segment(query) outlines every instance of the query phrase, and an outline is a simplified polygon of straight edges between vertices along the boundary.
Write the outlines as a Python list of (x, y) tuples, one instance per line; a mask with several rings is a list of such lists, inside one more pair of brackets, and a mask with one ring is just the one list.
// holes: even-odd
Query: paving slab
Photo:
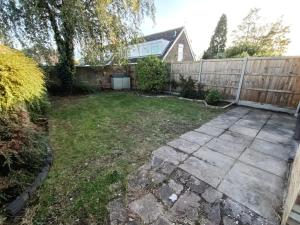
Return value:
[(211, 187), (209, 187), (209, 189), (208, 187), (202, 195), (201, 195), (207, 202), (212, 203), (216, 202), (216, 201), (221, 199), (223, 195), (222, 193)]
[(211, 127), (214, 127), (222, 129), (227, 129), (233, 125), (238, 119), (237, 117), (232, 117), (226, 116), (228, 117), (222, 116), (224, 117), (218, 117), (212, 120), (207, 123), (203, 124)]
[(204, 193), (204, 192), (209, 186), (208, 184), (201, 180), (200, 180), (193, 176), (190, 176), (186, 184), (187, 187), (194, 192), (198, 194), (200, 194)]
[(181, 194), (180, 193), (183, 189), (183, 185), (180, 184), (176, 182), (172, 179), (170, 179), (168, 183), (169, 187), (177, 194)]
[(254, 150), (249, 148), (244, 152), (243, 152), (239, 159), (239, 160), (243, 162), (251, 165), (260, 169), (264, 170), (281, 177), (283, 178), (287, 170), (287, 162), (283, 160), (274, 157)]
[(254, 110), (250, 111), (252, 112), (249, 112), (249, 113), (242, 118), (255, 121), (261, 121), (265, 122), (271, 117), (272, 113), (270, 112), (265, 111), (261, 110), (252, 111)]
[(283, 160), (287, 161), (289, 158), (289, 154), (295, 147), (295, 146), (291, 144), (285, 145), (280, 144), (276, 143), (276, 144), (271, 142), (259, 139), (255, 139), (251, 145), (250, 148), (259, 152), (264, 153)]
[(195, 143), (201, 146), (203, 145), (213, 138), (212, 136), (205, 134), (193, 131), (189, 131), (191, 132), (188, 132), (180, 136), (181, 138), (191, 142), (194, 143)]
[(276, 134), (284, 136), (288, 138), (292, 138), (294, 134), (294, 130), (292, 129), (285, 128), (283, 125), (267, 124), (263, 127), (263, 129), (262, 130), (270, 132)]
[(239, 202), (260, 215), (266, 218), (276, 218), (277, 214), (276, 210), (280, 207), (282, 198), (283, 188), (283, 181), (280, 177), (245, 164), (237, 162), (234, 166), (229, 172), (226, 176), (223, 181), (218, 188), (218, 190), (224, 193), (233, 199)]
[(201, 147), (200, 149), (196, 151), (193, 155), (203, 161), (210, 165), (220, 168), (220, 169), (228, 171), (232, 165), (233, 165), (234, 161), (232, 158), (228, 157), (217, 152), (211, 150), (207, 147)]
[(204, 146), (206, 146), (215, 151), (223, 154), (232, 158), (238, 158), (242, 152), (243, 152), (246, 147), (244, 145), (225, 140), (219, 138), (215, 138), (213, 139)]
[(229, 121), (232, 123), (233, 123), (239, 120), (240, 117), (238, 116), (239, 117), (235, 116), (231, 116), (225, 113), (223, 114), (222, 114), (218, 116), (214, 119), (212, 121), (216, 120)]
[(248, 113), (249, 113), (250, 109), (246, 108), (239, 107), (232, 109), (228, 111), (225, 113), (223, 114), (235, 117), (242, 117)]
[(247, 127), (259, 130), (262, 128), (265, 123), (265, 121), (250, 120), (244, 119), (243, 118), (241, 119), (234, 124), (239, 126), (246, 127)]
[(200, 145), (197, 144), (186, 140), (181, 138), (177, 139), (176, 139), (168, 143), (168, 145), (172, 147), (180, 150), (188, 154), (190, 154), (194, 152), (200, 148)]
[(264, 140), (277, 144), (287, 144), (291, 142), (292, 141), (291, 137), (282, 135), (276, 132), (277, 131), (272, 131), (268, 129), (265, 130), (263, 129), (258, 133), (257, 138), (263, 140)]
[(220, 139), (235, 143), (240, 144), (246, 147), (247, 146), (252, 142), (254, 138), (250, 136), (234, 132), (230, 131), (227, 131), (224, 133), (219, 137)]
[(272, 117), (269, 119), (267, 124), (271, 124), (281, 126), (288, 129), (293, 130), (295, 128), (296, 124), (296, 117), (294, 116), (289, 115), (281, 113), (273, 113)]
[(203, 160), (201, 160), (195, 157), (190, 157), (182, 164), (179, 167), (199, 179), (203, 181), (216, 188), (218, 186), (222, 179), (230, 168), (230, 166), (229, 159), (227, 163), (224, 162), (224, 168), (218, 166), (213, 163), (210, 163)]
[(152, 224), (155, 225), (174, 225), (174, 224), (164, 217), (162, 216), (161, 216)]
[(255, 129), (251, 128), (238, 125), (234, 125), (228, 129), (230, 130), (230, 131), (238, 133), (252, 137), (254, 137), (258, 134), (259, 130), (257, 129)]
[(129, 206), (130, 210), (139, 215), (143, 221), (143, 222), (147, 223), (151, 223), (155, 221), (163, 212), (163, 206), (158, 202), (154, 196), (150, 193), (130, 203)]
[(216, 137), (223, 133), (226, 130), (218, 128), (205, 125), (202, 125), (200, 128), (194, 130), (198, 132), (199, 132), (212, 136)]
[(165, 161), (169, 162), (175, 165), (178, 165), (179, 163), (187, 158), (187, 155), (183, 153), (177, 151), (173, 148), (168, 146), (164, 146), (159, 148), (153, 152), (153, 157), (154, 159), (157, 158), (162, 160)]
[(199, 215), (199, 211), (198, 207), (200, 206), (200, 202), (201, 198), (193, 192), (187, 191), (186, 192), (182, 194), (171, 209), (166, 213), (166, 217), (171, 221), (177, 224), (193, 224), (194, 221), (198, 219)]

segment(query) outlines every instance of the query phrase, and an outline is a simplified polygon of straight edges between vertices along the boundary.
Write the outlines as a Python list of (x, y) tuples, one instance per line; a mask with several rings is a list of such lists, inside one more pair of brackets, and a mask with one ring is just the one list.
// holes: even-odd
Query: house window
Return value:
[(183, 51), (184, 45), (183, 44), (179, 44), (178, 47), (178, 61), (183, 61)]
[(157, 45), (152, 45), (151, 53), (154, 54), (159, 54), (160, 52), (159, 45), (155, 44)]

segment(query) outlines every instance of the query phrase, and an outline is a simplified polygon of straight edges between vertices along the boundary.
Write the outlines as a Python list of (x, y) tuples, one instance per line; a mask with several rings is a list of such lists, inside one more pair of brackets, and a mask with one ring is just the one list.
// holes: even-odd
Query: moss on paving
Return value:
[[(105, 92), (100, 94), (81, 97), (55, 99), (52, 103), (52, 110), (50, 114), (50, 142), (54, 152), (54, 163), (48, 178), (39, 192), (39, 197), (32, 202), (28, 210), (34, 224), (108, 224), (106, 205), (111, 198), (126, 190), (126, 175), (144, 163), (150, 156), (152, 151), (161, 145), (185, 132), (197, 127), (222, 111), (202, 107), (199, 103), (186, 101), (173, 98), (145, 98), (131, 92)], [(25, 220), (32, 220), (25, 216)]]

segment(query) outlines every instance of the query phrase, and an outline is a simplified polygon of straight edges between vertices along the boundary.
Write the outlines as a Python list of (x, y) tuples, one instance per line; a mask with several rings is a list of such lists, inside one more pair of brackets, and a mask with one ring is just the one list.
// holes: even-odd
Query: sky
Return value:
[(300, 0), (155, 0), (156, 12), (155, 17), (155, 24), (151, 19), (146, 18), (141, 27), (142, 33), (146, 35), (182, 26), (185, 26), (195, 55), (199, 57), (208, 46), (212, 35), (219, 19), (224, 12), (227, 16), (228, 32), (228, 39), (227, 46), (230, 46), (231, 39), (231, 33), (249, 12), (251, 8), (261, 8), (260, 15), (265, 22), (274, 22), (282, 16), (283, 24), (290, 26), (290, 34), (287, 36), (290, 38), (291, 42), (285, 55), (300, 56)]

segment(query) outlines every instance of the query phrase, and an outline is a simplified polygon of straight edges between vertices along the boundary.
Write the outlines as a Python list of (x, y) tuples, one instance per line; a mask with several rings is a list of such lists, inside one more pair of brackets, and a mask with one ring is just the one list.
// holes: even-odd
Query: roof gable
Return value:
[(160, 39), (164, 39), (169, 41), (172, 42), (178, 37), (180, 33), (184, 28), (185, 27), (181, 27), (173, 29), (166, 31), (157, 33), (145, 36), (142, 38), (146, 41), (152, 41)]
[[(173, 45), (176, 40), (177, 40), (184, 30), (184, 27), (180, 27), (178, 28), (177, 28), (161, 32), (149, 35), (143, 37), (144, 42), (150, 42), (163, 39), (169, 41), (169, 43), (164, 50), (162, 54), (158, 55), (157, 56), (163, 59), (165, 55)], [(133, 63), (137, 61), (138, 58), (131, 58), (130, 61), (131, 62)]]

